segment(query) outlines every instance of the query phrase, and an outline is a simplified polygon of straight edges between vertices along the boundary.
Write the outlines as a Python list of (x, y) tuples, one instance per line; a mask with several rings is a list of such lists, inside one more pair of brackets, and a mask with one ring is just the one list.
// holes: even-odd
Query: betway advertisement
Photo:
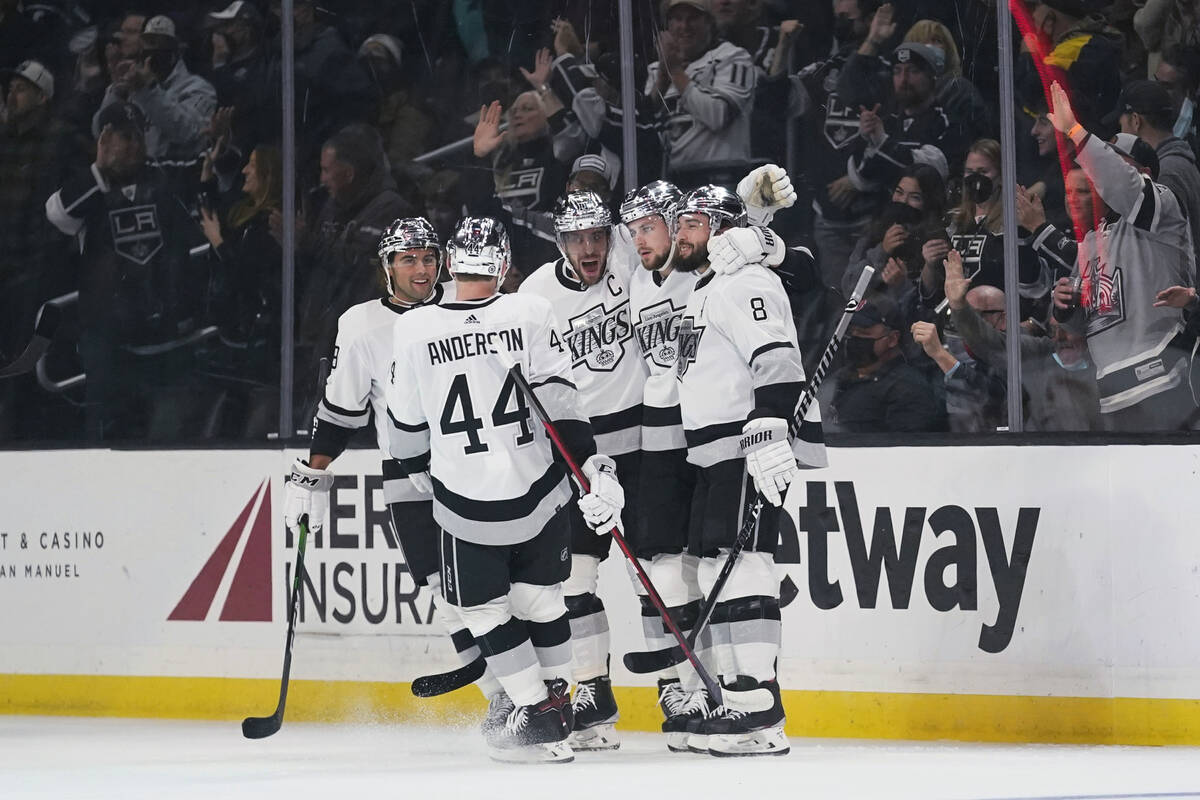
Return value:
[[(1072, 447), (853, 448), (832, 450), (830, 469), (803, 473), (789, 493), (777, 561), (796, 595), (785, 611), (781, 675), (788, 688), (870, 691), (1149, 697), (1200, 697), (1200, 641), (1183, 624), (1200, 613), (1197, 576), (1200, 554), (1187, 505), (1200, 463), (1200, 447)], [(268, 451), (71, 451), (8, 454), (0, 472), (0, 607), (5, 608), (5, 673), (277, 677), (295, 562), (295, 540), (283, 524), (283, 477), (294, 452)], [(379, 458), (370, 451), (352, 451), (337, 460), (330, 524), (308, 540), (293, 668), (295, 677), (340, 680), (405, 680), (455, 664), (426, 592), (416, 589), (383, 503)], [(627, 571), (616, 548), (602, 569), (601, 592), (609, 611), (614, 653), (643, 648), (638, 610)], [(614, 679), (627, 686), (653, 682), (622, 672), (614, 659)]]

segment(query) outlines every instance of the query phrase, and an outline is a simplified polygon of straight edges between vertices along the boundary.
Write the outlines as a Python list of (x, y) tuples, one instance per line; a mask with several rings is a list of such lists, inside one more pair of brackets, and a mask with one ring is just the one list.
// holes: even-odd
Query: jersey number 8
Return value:
[[(469, 443), (463, 448), (466, 455), (488, 452), (489, 448), (481, 439), (479, 433), (486, 423), (476, 415), (466, 374), (458, 373), (452, 380), (440, 418), (440, 429), (443, 435), (466, 434)], [(520, 427), (514, 443), (519, 447), (531, 443), (535, 437), (530, 425), (530, 411), (526, 400), (510, 372), (501, 388), (491, 412), (491, 421), (493, 428), (515, 424)]]

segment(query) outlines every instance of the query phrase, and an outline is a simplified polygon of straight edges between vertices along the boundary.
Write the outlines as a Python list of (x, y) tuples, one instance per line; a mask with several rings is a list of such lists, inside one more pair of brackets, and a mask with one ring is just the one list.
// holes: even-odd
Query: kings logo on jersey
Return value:
[(695, 362), (698, 352), (700, 342), (706, 326), (696, 326), (693, 317), (684, 317), (681, 323), (678, 336), (678, 356), (675, 363), (677, 379), (682, 380), (691, 364)]
[(961, 254), (963, 266), (963, 276), (969, 280), (974, 278), (982, 268), (983, 260), (983, 252), (988, 238), (986, 234), (962, 234), (953, 236), (951, 243), (953, 248)]
[(1122, 268), (1112, 268), (1110, 275), (1097, 258), (1092, 258), (1083, 271), (1087, 278), (1087, 288), (1082, 301), (1087, 311), (1087, 336), (1091, 336), (1122, 323), (1125, 319), (1122, 284)]
[(613, 371), (625, 355), (627, 342), (632, 338), (633, 329), (628, 301), (608, 310), (601, 303), (570, 319), (568, 329), (563, 332), (561, 341), (557, 335), (552, 335), (551, 344), (561, 350), (565, 344), (569, 351), (573, 368), (584, 366), (593, 371)]
[(110, 227), (115, 251), (124, 258), (144, 267), (163, 248), (163, 238), (156, 206), (150, 204), (110, 210), (109, 215)]
[(675, 365), (678, 352), (678, 343), (683, 315), (685, 308), (677, 308), (669, 298), (643, 309), (640, 313), (636, 328), (636, 333), (642, 354), (660, 368), (668, 369)]

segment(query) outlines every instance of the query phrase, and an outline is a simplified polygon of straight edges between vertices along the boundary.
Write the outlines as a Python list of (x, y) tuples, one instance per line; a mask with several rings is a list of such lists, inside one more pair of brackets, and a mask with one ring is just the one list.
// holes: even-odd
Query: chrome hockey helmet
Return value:
[(585, 230), (596, 228), (608, 228), (613, 224), (611, 212), (597, 193), (585, 190), (571, 192), (559, 198), (553, 212), (555, 233)]
[(431, 223), (423, 217), (398, 218), (387, 226), (381, 238), (378, 249), (378, 253), (387, 283), (389, 294), (394, 293), (389, 267), (393, 253), (424, 249), (432, 249), (440, 262), (442, 252), (442, 246)]
[(453, 234), (446, 247), (448, 269), (452, 276), (467, 275), (476, 275), (496, 278), (499, 283), (503, 281), (511, 263), (511, 248), (508, 234), (501, 222), (489, 217), (465, 217), (457, 225)]
[(627, 194), (620, 207), (620, 219), (623, 224), (629, 224), (639, 219), (653, 215), (659, 215), (670, 225), (673, 221), (672, 210), (682, 196), (682, 192), (673, 184), (664, 180), (657, 180)]
[(676, 205), (672, 214), (672, 226), (674, 230), (678, 219), (685, 214), (702, 214), (708, 217), (712, 233), (716, 233), (725, 224), (738, 228), (747, 224), (747, 213), (744, 203), (734, 192), (720, 186), (709, 184), (692, 190), (684, 194)]

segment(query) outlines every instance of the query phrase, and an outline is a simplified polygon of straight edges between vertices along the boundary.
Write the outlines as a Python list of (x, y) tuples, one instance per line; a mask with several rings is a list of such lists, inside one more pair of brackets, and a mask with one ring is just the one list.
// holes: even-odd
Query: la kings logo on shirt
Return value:
[(574, 369), (585, 365), (591, 371), (612, 372), (626, 354), (626, 344), (632, 337), (633, 332), (629, 303), (626, 301), (611, 309), (605, 309), (604, 304), (599, 304), (570, 319), (568, 328), (563, 332), (561, 340), (553, 334), (550, 343), (562, 351), (564, 343), (569, 350)]
[(1087, 333), (1089, 337), (1122, 323), (1125, 319), (1122, 284), (1123, 280), (1122, 269), (1118, 267), (1112, 269), (1110, 274), (1101, 266), (1098, 258), (1093, 258), (1086, 266), (1084, 274), (1088, 276), (1089, 290), (1084, 300), (1087, 311)]
[(677, 308), (670, 298), (642, 309), (636, 324), (636, 332), (642, 355), (660, 368), (668, 369), (676, 364), (683, 314), (686, 308)]
[(532, 205), (539, 199), (544, 170), (541, 166), (528, 166), (534, 163), (528, 159), (523, 161), (521, 167), (509, 172), (503, 185), (499, 187), (496, 192), (497, 196), (505, 200), (524, 200), (526, 205)]
[(706, 326), (696, 326), (694, 318), (689, 316), (683, 318), (678, 335), (678, 347), (679, 351), (675, 366), (677, 379), (682, 380), (691, 365), (696, 359), (700, 342)]
[(122, 257), (144, 267), (163, 248), (163, 239), (156, 206), (150, 204), (110, 210), (109, 217), (114, 249)]
[(952, 247), (962, 255), (963, 269), (963, 276), (969, 280), (974, 278), (982, 268), (984, 247), (987, 241), (987, 234), (964, 234), (952, 236)]

